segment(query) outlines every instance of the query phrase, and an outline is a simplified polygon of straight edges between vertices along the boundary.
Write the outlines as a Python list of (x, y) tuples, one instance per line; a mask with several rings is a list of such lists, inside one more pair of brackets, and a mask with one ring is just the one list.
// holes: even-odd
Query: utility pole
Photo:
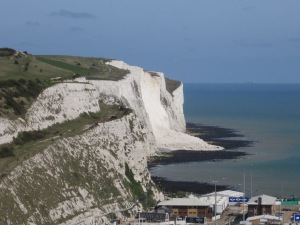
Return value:
[(250, 198), (252, 198), (253, 194), (252, 196), (253, 192), (252, 194), (252, 162), (251, 164), (251, 181), (250, 179), (251, 183), (251, 187)]
[(243, 220), (245, 223), (245, 168), (243, 171)]
[(214, 209), (214, 213), (215, 223), (214, 224), (216, 225), (217, 224), (216, 219), (217, 204), (217, 196), (216, 187), (216, 183), (219, 181), (213, 180), (215, 181), (211, 181), (215, 184), (215, 200)]

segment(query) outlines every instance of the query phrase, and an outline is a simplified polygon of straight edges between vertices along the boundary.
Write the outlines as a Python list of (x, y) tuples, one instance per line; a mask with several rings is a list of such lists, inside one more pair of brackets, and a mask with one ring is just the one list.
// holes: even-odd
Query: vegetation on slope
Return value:
[(89, 58), (69, 56), (36, 56), (29, 54), (26, 52), (19, 52), (10, 48), (0, 48), (0, 117), (7, 117), (13, 119), (17, 117), (24, 117), (27, 110), (39, 94), (46, 88), (56, 83), (82, 76), (86, 77), (88, 79), (111, 80), (118, 80), (123, 79), (128, 72), (106, 64), (104, 64), (110, 60), (101, 58)]
[(0, 48), (0, 57), (8, 57), (13, 56), (16, 52), (17, 51), (11, 48)]
[(122, 107), (115, 105), (107, 105), (100, 102), (100, 107), (101, 111), (94, 113), (90, 112), (81, 114), (79, 118), (54, 125), (43, 130), (33, 131), (28, 131), (20, 132), (16, 138), (9, 144), (0, 145), (0, 173), (6, 173), (12, 169), (22, 161), (42, 150), (59, 138), (75, 136), (76, 135), (81, 134), (88, 129), (92, 128), (100, 123), (106, 122), (112, 120), (121, 118), (126, 115), (130, 114), (132, 110)]
[(119, 69), (115, 67), (105, 64), (111, 60), (101, 58), (97, 58), (69, 56), (38, 56), (35, 58), (39, 61), (55, 67), (56, 68), (65, 69), (63, 70), (71, 71), (73, 74), (72, 78), (83, 76), (88, 79), (105, 80), (112, 80), (116, 81), (124, 78), (129, 72), (126, 70)]
[[(109, 60), (98, 58), (89, 58), (65, 56), (34, 56), (26, 52), (21, 52), (8, 48), (0, 48), (0, 117), (7, 117), (13, 119), (24, 116), (28, 109), (42, 91), (46, 88), (57, 83), (83, 76), (88, 79), (115, 80), (123, 79), (128, 72), (105, 64)], [(54, 224), (48, 219), (50, 209), (61, 202), (66, 201), (71, 197), (62, 194), (62, 190), (66, 189), (65, 183), (69, 185), (68, 191), (79, 198), (78, 187), (82, 187), (88, 190), (96, 200), (92, 208), (107, 204), (117, 203), (124, 204), (125, 200), (120, 194), (118, 189), (114, 184), (111, 174), (118, 172), (109, 170), (98, 161), (94, 171), (90, 171), (90, 166), (80, 164), (82, 159), (76, 159), (67, 155), (63, 157), (58, 156), (54, 159), (61, 160), (52, 166), (62, 167), (63, 172), (60, 178), (61, 183), (54, 179), (50, 180), (40, 175), (47, 173), (40, 168), (32, 173), (33, 182), (26, 179), (29, 174), (22, 174), (19, 181), (15, 186), (20, 202), (26, 202), (28, 214), (24, 214), (21, 209), (15, 206), (15, 200), (10, 192), (6, 190), (0, 190), (1, 199), (0, 206), (0, 214), (8, 216), (13, 224), (20, 224), (28, 220), (27, 216), (35, 214), (38, 208), (41, 218), (45, 218), (44, 224)], [(130, 109), (115, 105), (107, 105), (100, 103), (101, 111), (94, 113), (83, 113), (77, 119), (54, 125), (42, 130), (20, 132), (11, 143), (0, 145), (0, 180), (23, 161), (42, 151), (48, 146), (52, 144), (58, 149), (65, 146), (59, 146), (55, 140), (78, 135), (96, 126), (100, 123), (120, 118), (131, 113)], [(125, 202), (141, 201), (144, 206), (153, 205), (152, 193), (150, 189), (144, 192), (140, 182), (135, 181), (133, 174), (127, 165), (126, 173), (128, 181), (119, 175), (115, 175), (131, 194)], [(88, 145), (83, 151), (87, 154), (82, 154), (87, 164), (93, 161), (93, 156)], [(61, 219), (56, 223), (61, 223), (72, 217), (81, 211)]]
[(38, 79), (34, 80), (27, 80), (23, 79), (15, 80), (9, 79), (11, 80), (4, 80), (0, 81), (0, 116), (6, 116), (10, 118), (20, 117), (19, 116), (23, 117), (27, 110), (31, 104), (37, 97), (44, 88), (49, 86), (42, 82)]
[(124, 180), (124, 186), (129, 188), (133, 194), (135, 199), (142, 203), (142, 204), (146, 209), (148, 206), (152, 206), (156, 204), (155, 198), (154, 200), (153, 198), (153, 193), (151, 189), (151, 186), (148, 186), (146, 192), (144, 192), (140, 182), (139, 182), (134, 179), (134, 175), (132, 171), (130, 169), (127, 163), (125, 163), (125, 174), (129, 181)]
[[(111, 204), (119, 204), (121, 208), (126, 208), (125, 202), (133, 204), (135, 203), (130, 194), (125, 198), (114, 184), (116, 180), (121, 181), (125, 178), (112, 168), (107, 167), (106, 161), (96, 160), (97, 150), (88, 146), (77, 146), (80, 157), (68, 155), (64, 145), (54, 144), (57, 151), (51, 151), (51, 163), (47, 165), (47, 168), (41, 167), (36, 167), (31, 171), (22, 171), (22, 175), (15, 179), (13, 185), (13, 189), (17, 196), (18, 201), (22, 203), (26, 209), (27, 213), (23, 212), (16, 202), (15, 198), (10, 189), (0, 189), (0, 215), (3, 215), (0, 219), (0, 224), (7, 224), (7, 219), (12, 224), (27, 224), (29, 220), (34, 219), (36, 224), (46, 224), (44, 225), (60, 224), (78, 215), (87, 212), (91, 209), (96, 208), (104, 209), (103, 206)], [(52, 220), (50, 217), (51, 210), (61, 208), (61, 215)], [(76, 207), (68, 206), (71, 202), (81, 202)], [(89, 194), (85, 196), (79, 190), (87, 190)], [(49, 176), (49, 171), (57, 174), (59, 176)], [(84, 207), (83, 202), (89, 207)], [(66, 207), (60, 207), (64, 204)]]

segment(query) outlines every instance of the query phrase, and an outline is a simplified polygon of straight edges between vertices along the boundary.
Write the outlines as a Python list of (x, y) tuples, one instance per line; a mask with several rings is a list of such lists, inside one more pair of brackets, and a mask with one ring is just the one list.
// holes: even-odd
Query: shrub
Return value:
[(125, 163), (125, 174), (129, 180), (130, 181), (128, 185), (133, 195), (140, 201), (145, 201), (146, 197), (145, 193), (143, 191), (141, 184), (134, 179), (134, 175), (130, 168), (129, 167), (127, 163)]
[(73, 79), (77, 79), (76, 78), (80, 77), (80, 75), (76, 73), (76, 74), (73, 75)]
[(13, 148), (9, 146), (2, 146), (0, 149), (0, 158), (13, 157), (15, 156), (13, 152)]
[(17, 81), (21, 84), (25, 84), (26, 82), (26, 80), (22, 78)]
[(38, 130), (36, 131), (28, 131), (20, 132), (17, 137), (13, 139), (13, 142), (17, 145), (21, 145), (30, 141), (36, 141), (44, 138), (49, 133), (43, 130)]
[(4, 47), (6, 48), (0, 48), (0, 57), (11, 56), (13, 56), (16, 52), (16, 50), (13, 50), (15, 49)]
[(23, 105), (17, 103), (13, 98), (10, 93), (9, 93), (5, 95), (6, 105), (8, 108), (12, 108), (13, 109), (15, 114), (18, 115), (23, 115), (21, 114), (25, 113), (25, 109)]

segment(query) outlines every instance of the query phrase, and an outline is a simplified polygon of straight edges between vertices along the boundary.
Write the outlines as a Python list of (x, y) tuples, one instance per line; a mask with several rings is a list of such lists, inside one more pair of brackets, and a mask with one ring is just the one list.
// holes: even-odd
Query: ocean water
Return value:
[(170, 180), (183, 181), (195, 181), (212, 183), (210, 181), (217, 180), (219, 184), (228, 185), (237, 190), (243, 191), (244, 176), (245, 178), (245, 187), (247, 196), (265, 194), (280, 197), (289, 197), (293, 195), (300, 197), (300, 84), (184, 84), (184, 90), (185, 100), (184, 109), (185, 117), (187, 122), (198, 123), (234, 129), (243, 134), (245, 139), (255, 141), (253, 147), (238, 148), (237, 151), (244, 151), (251, 154), (240, 159), (228, 160), (223, 160), (219, 162), (197, 162), (173, 164), (155, 167), (151, 171), (152, 175), (157, 176), (164, 177)]

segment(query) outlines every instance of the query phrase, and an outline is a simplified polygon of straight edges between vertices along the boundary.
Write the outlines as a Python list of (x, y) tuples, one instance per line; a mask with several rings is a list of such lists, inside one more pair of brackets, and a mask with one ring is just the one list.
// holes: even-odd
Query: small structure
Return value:
[(158, 206), (165, 206), (169, 207), (172, 211), (173, 216), (182, 218), (189, 217), (209, 218), (211, 219), (212, 218), (212, 214), (211, 201), (208, 201), (207, 198), (203, 199), (193, 198), (174, 198), (169, 200), (163, 201), (158, 204)]
[(141, 221), (158, 222), (164, 222), (169, 220), (168, 213), (163, 213), (147, 212), (140, 212), (139, 215), (139, 220)]
[[(218, 214), (222, 214), (225, 209), (229, 206), (237, 206), (241, 204), (243, 200), (243, 192), (239, 192), (230, 190), (225, 190), (223, 191), (216, 192), (217, 201), (216, 206), (217, 211), (215, 212)], [(201, 196), (204, 197), (208, 197), (212, 199), (212, 203), (210, 204), (214, 204), (214, 199), (215, 193), (214, 192)], [(211, 207), (214, 208), (214, 206)]]
[[(226, 196), (218, 195), (218, 193), (216, 194), (216, 198), (214, 193), (212, 194), (207, 196), (203, 196), (198, 199), (201, 199), (203, 201), (210, 202), (210, 206), (214, 212), (215, 205), (216, 207), (216, 214), (220, 215), (220, 213), (221, 215), (226, 208), (227, 208), (228, 204), (228, 197)], [(215, 201), (216, 200), (216, 203)]]
[(248, 203), (248, 217), (256, 216), (261, 215), (265, 215), (269, 214), (270, 215), (274, 215), (275, 211), (275, 209), (276, 197), (274, 197), (266, 195), (259, 195), (261, 196), (256, 196), (251, 198)]
[(246, 221), (249, 222), (251, 222), (252, 225), (256, 225), (267, 224), (277, 225), (282, 224), (282, 219), (279, 217), (274, 216), (270, 215), (260, 215), (258, 216), (248, 217)]

